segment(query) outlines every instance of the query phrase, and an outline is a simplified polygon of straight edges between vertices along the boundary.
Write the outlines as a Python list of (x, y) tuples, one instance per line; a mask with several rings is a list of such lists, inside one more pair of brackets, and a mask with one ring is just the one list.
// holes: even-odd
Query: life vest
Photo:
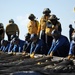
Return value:
[(52, 26), (51, 28), (48, 28), (47, 25), (45, 31), (46, 35), (51, 36), (51, 33), (54, 29), (60, 31), (61, 32), (62, 31), (60, 22), (57, 22), (57, 24)]
[(42, 16), (42, 18), (40, 20), (40, 24), (38, 29), (39, 33), (41, 30), (45, 30), (46, 28), (46, 22), (47, 22), (49, 17), (50, 17), (50, 15), (48, 16)]
[(46, 35), (51, 36), (51, 32), (55, 29), (55, 26), (54, 26), (51, 28), (46, 27), (45, 31)]
[(30, 21), (27, 26), (28, 30), (28, 33), (33, 34), (33, 33), (37, 34), (38, 32), (38, 28), (39, 22), (36, 20), (32, 21)]
[(17, 25), (13, 23), (14, 24), (11, 23), (7, 25), (6, 28), (6, 34), (9, 35), (15, 35), (17, 30), (18, 34), (19, 34), (19, 29)]

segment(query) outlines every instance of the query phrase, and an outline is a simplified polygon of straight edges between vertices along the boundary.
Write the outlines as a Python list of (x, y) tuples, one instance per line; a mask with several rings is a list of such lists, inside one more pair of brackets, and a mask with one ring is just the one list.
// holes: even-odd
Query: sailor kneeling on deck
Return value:
[(43, 40), (39, 39), (37, 35), (38, 34), (31, 34), (31, 37), (30, 38), (32, 42), (31, 45), (30, 52), (30, 56), (33, 57), (35, 53), (40, 54), (45, 54), (46, 48), (44, 43)]
[[(15, 54), (17, 52), (22, 52), (24, 43), (26, 41), (24, 41), (18, 38), (20, 37), (17, 36), (13, 38), (12, 41), (13, 41), (10, 46), (11, 48), (11, 45), (14, 45), (12, 49), (13, 50), (8, 50), (11, 51)], [(11, 49), (10, 47), (9, 49)]]
[(0, 51), (4, 52), (8, 52), (9, 44), (10, 43), (6, 40), (1, 40), (1, 44)]
[(69, 55), (68, 54), (68, 59), (73, 58), (75, 58), (75, 29), (72, 35), (72, 40), (70, 44)]
[(27, 54), (25, 53), (30, 53), (31, 40), (30, 39), (31, 34), (29, 33), (28, 32), (25, 36), (25, 42), (23, 46), (22, 56), (23, 55)]
[(57, 30), (53, 30), (52, 32), (53, 42), (52, 40), (52, 45), (48, 53), (48, 55), (53, 56), (54, 55), (55, 56), (64, 57), (68, 56), (69, 48), (70, 46), (68, 38), (65, 36), (61, 35), (60, 31)]

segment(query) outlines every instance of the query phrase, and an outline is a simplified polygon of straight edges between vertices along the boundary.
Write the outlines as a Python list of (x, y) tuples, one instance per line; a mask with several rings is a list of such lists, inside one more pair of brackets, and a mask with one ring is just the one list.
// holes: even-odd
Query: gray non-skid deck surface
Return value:
[[(37, 58), (30, 58), (29, 55), (23, 56), (21, 54), (19, 55), (9, 55), (5, 53), (1, 53), (0, 56), (0, 75), (44, 75), (44, 74), (48, 75), (53, 74), (54, 75), (55, 72), (58, 73), (62, 74), (61, 73), (61, 72), (66, 73), (74, 73), (75, 71), (75, 65), (65, 65), (67, 66), (63, 65), (62, 67), (62, 64), (60, 68), (60, 66), (59, 62), (60, 64), (63, 60), (59, 57), (55, 57), (51, 58), (49, 56), (45, 56)], [(64, 69), (63, 71), (59, 72), (60, 70), (59, 69), (61, 69), (61, 70)], [(56, 67), (58, 70), (57, 72)], [(75, 64), (75, 61), (73, 61), (74, 62)], [(59, 67), (56, 66), (58, 65)]]

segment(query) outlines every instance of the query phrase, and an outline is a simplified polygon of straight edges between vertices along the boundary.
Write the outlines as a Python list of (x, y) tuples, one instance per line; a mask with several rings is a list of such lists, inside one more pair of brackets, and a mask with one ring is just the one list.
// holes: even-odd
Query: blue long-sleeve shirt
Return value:
[(23, 48), (23, 50), (29, 53), (30, 51), (31, 41), (25, 41)]
[(18, 52), (22, 52), (24, 43), (26, 42), (24, 41), (19, 39), (19, 49), (20, 51)]
[(34, 42), (31, 43), (30, 54), (33, 52), (35, 53), (39, 50), (42, 49), (40, 48), (44, 46), (44, 42), (40, 39), (38, 39), (36, 44), (34, 44)]
[[(55, 51), (60, 47), (62, 51), (62, 48), (63, 46), (68, 47), (69, 47), (69, 41), (67, 37), (62, 35), (61, 35), (59, 39), (55, 41), (55, 39), (53, 39), (51, 48), (50, 49), (48, 53), (49, 54), (50, 54), (52, 50), (54, 52)], [(61, 46), (62, 46), (62, 47), (61, 47)]]
[(3, 50), (3, 46), (1, 46), (0, 48), (1, 52)]
[(8, 50), (8, 52), (11, 52), (13, 48), (14, 45), (10, 44)]
[(75, 41), (72, 40), (70, 44), (70, 46), (69, 55), (73, 55), (74, 53)]
[(14, 45), (13, 49), (11, 50), (14, 52), (19, 52), (19, 46), (18, 45)]
[(1, 46), (1, 49), (3, 52), (7, 52), (9, 47), (9, 44), (6, 45), (8, 46)]
[(18, 45), (15, 44), (12, 49), (12, 51), (17, 52), (22, 52), (24, 43), (26, 42), (24, 41), (19, 39), (19, 41)]

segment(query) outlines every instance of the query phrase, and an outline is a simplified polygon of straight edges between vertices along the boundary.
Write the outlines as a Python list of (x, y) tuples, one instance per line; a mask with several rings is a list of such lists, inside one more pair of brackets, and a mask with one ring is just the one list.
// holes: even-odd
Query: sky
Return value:
[[(20, 30), (20, 39), (23, 39), (24, 41), (24, 37), (27, 32), (27, 25), (29, 21), (28, 18), (29, 14), (33, 13), (36, 17), (38, 21), (39, 21), (43, 14), (42, 11), (43, 13), (44, 8), (49, 8), (51, 10), (51, 14), (54, 14), (59, 18), (61, 19), (59, 20), (61, 24), (62, 28), (62, 34), (68, 37), (69, 35), (69, 24), (72, 24), (75, 29), (75, 22), (74, 24), (75, 18), (75, 12), (73, 10), (75, 6), (75, 0), (0, 0), (0, 23), (3, 23), (5, 29), (7, 24), (8, 24), (10, 19), (13, 19), (14, 21), (18, 26)], [(5, 38), (7, 41), (7, 36), (5, 33)]]

